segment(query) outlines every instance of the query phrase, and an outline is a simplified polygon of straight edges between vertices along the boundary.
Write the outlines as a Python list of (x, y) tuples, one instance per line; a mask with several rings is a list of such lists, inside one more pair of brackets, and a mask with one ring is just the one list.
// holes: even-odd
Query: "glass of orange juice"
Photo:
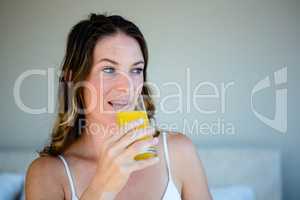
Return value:
[[(144, 100), (142, 94), (141, 96), (140, 94), (135, 103), (135, 106), (133, 110), (129, 110), (119, 111), (117, 113), (117, 123), (119, 127), (121, 127), (125, 126), (130, 122), (140, 119), (144, 120), (143, 124), (139, 126), (135, 129), (139, 130), (138, 129), (146, 128), (153, 125), (152, 122), (153, 121), (149, 122), (146, 109), (144, 104)], [(157, 151), (156, 146), (151, 146), (143, 152), (139, 154), (138, 154), (133, 158), (136, 160), (141, 160), (151, 158), (157, 156)], [(135, 141), (142, 140), (149, 140), (153, 138), (152, 134), (151, 136), (146, 136), (140, 139), (139, 139)]]

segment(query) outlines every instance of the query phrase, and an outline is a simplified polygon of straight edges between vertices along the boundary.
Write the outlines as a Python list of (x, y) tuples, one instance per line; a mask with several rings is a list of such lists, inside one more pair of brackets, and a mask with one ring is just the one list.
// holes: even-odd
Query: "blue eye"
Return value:
[(136, 68), (132, 69), (132, 72), (136, 74), (141, 74), (142, 73), (144, 69), (142, 68)]
[(110, 73), (110, 74), (115, 72), (115, 69), (112, 67), (104, 67), (102, 71), (104, 71), (106, 73)]

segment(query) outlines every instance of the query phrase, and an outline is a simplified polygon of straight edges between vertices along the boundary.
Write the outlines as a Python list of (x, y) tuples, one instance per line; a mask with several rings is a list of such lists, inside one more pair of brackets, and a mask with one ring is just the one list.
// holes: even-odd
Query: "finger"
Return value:
[(129, 169), (131, 172), (135, 171), (140, 170), (153, 165), (158, 163), (160, 160), (158, 156), (150, 158), (149, 159), (141, 160), (134, 162), (129, 168)]
[(156, 152), (154, 148), (153, 147), (158, 144), (159, 140), (158, 138), (154, 138), (150, 140), (143, 140), (137, 141), (131, 145), (122, 152), (119, 154), (122, 160), (124, 160), (128, 162), (135, 162), (134, 157), (139, 154), (146, 153), (152, 153), (156, 154)]
[(116, 132), (115, 131), (111, 137), (107, 139), (107, 142), (111, 144), (117, 141), (127, 133), (130, 131), (131, 131), (140, 126), (144, 123), (144, 120), (142, 119), (140, 119), (130, 122), (124, 126), (118, 128)]
[(140, 118), (140, 119), (130, 122), (127, 124), (119, 128), (125, 133), (126, 133), (136, 128), (144, 123), (144, 119)]
[(147, 136), (152, 136), (148, 138), (150, 139), (154, 138), (152, 137), (155, 132), (155, 129), (151, 127), (149, 128), (141, 129), (137, 131), (133, 131), (127, 134), (121, 138), (120, 138), (118, 142), (114, 144), (116, 145), (113, 147), (117, 150), (115, 151), (121, 151), (136, 141), (137, 141)]

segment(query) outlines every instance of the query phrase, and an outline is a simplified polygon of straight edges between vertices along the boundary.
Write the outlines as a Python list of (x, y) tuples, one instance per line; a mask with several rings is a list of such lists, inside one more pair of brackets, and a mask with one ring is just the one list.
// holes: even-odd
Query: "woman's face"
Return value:
[(96, 43), (93, 54), (93, 65), (90, 73), (85, 83), (84, 92), (84, 97), (86, 105), (86, 117), (104, 125), (110, 125), (111, 123), (115, 123), (116, 111), (121, 110), (132, 109), (136, 98), (141, 92), (144, 80), (143, 77), (144, 63), (143, 54), (137, 41), (133, 38), (124, 34), (118, 34), (112, 36), (104, 37)]

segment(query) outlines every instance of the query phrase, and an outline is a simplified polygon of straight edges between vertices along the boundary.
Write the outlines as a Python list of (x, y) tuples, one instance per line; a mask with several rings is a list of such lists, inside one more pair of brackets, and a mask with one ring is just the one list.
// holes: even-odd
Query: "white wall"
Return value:
[[(71, 27), (81, 19), (87, 17), (90, 12), (102, 12), (107, 11), (113, 14), (119, 14), (132, 20), (140, 27), (148, 42), (150, 53), (149, 74), (150, 79), (161, 87), (161, 98), (157, 99), (158, 105), (165, 96), (177, 92), (176, 87), (163, 85), (169, 81), (176, 81), (182, 88), (184, 96), (183, 105), (186, 105), (188, 94), (186, 88), (186, 68), (190, 68), (190, 85), (193, 90), (200, 82), (208, 81), (216, 85), (220, 92), (222, 83), (235, 82), (227, 91), (225, 104), (226, 111), (222, 114), (220, 99), (209, 99), (196, 102), (203, 108), (218, 110), (213, 114), (200, 113), (192, 106), (189, 114), (185, 110), (174, 114), (165, 114), (160, 111), (157, 116), (160, 123), (176, 124), (174, 129), (185, 132), (197, 144), (204, 147), (222, 147), (226, 146), (280, 149), (283, 155), (283, 187), (284, 199), (298, 199), (300, 195), (298, 188), (300, 181), (299, 169), (300, 163), (297, 146), (300, 139), (297, 128), (299, 107), (297, 103), (299, 99), (299, 75), (300, 33), (299, 14), (300, 2), (296, 0), (262, 0), (242, 1), (238, 0), (194, 1), (118, 1), (98, 1), (60, 0), (46, 1), (30, 0), (26, 1), (2, 0), (0, 8), (0, 74), (1, 114), (0, 121), (1, 129), (0, 149), (19, 148), (40, 148), (46, 142), (52, 122), (53, 114), (32, 115), (22, 112), (15, 104), (13, 94), (14, 83), (19, 75), (27, 69), (46, 69), (50, 67), (58, 67), (63, 56), (67, 34)], [(288, 66), (288, 83), (280, 88), (288, 86), (288, 133), (281, 133), (269, 127), (256, 118), (251, 109), (250, 102), (251, 90), (258, 81), (268, 76), (273, 80), (272, 73), (284, 67)], [(35, 76), (23, 82), (21, 96), (27, 105), (37, 108), (47, 105), (47, 86), (46, 77)], [(199, 131), (188, 132), (183, 123), (183, 117), (190, 122), (197, 120), (210, 126), (219, 118), (224, 121), (225, 126), (231, 123), (235, 129), (235, 135), (199, 134)], [(270, 117), (274, 115), (274, 91), (275, 85), (256, 95), (255, 101), (256, 109)], [(165, 102), (166, 108), (176, 108), (178, 102), (174, 99)], [(202, 88), (200, 92), (211, 92), (211, 88)]]

